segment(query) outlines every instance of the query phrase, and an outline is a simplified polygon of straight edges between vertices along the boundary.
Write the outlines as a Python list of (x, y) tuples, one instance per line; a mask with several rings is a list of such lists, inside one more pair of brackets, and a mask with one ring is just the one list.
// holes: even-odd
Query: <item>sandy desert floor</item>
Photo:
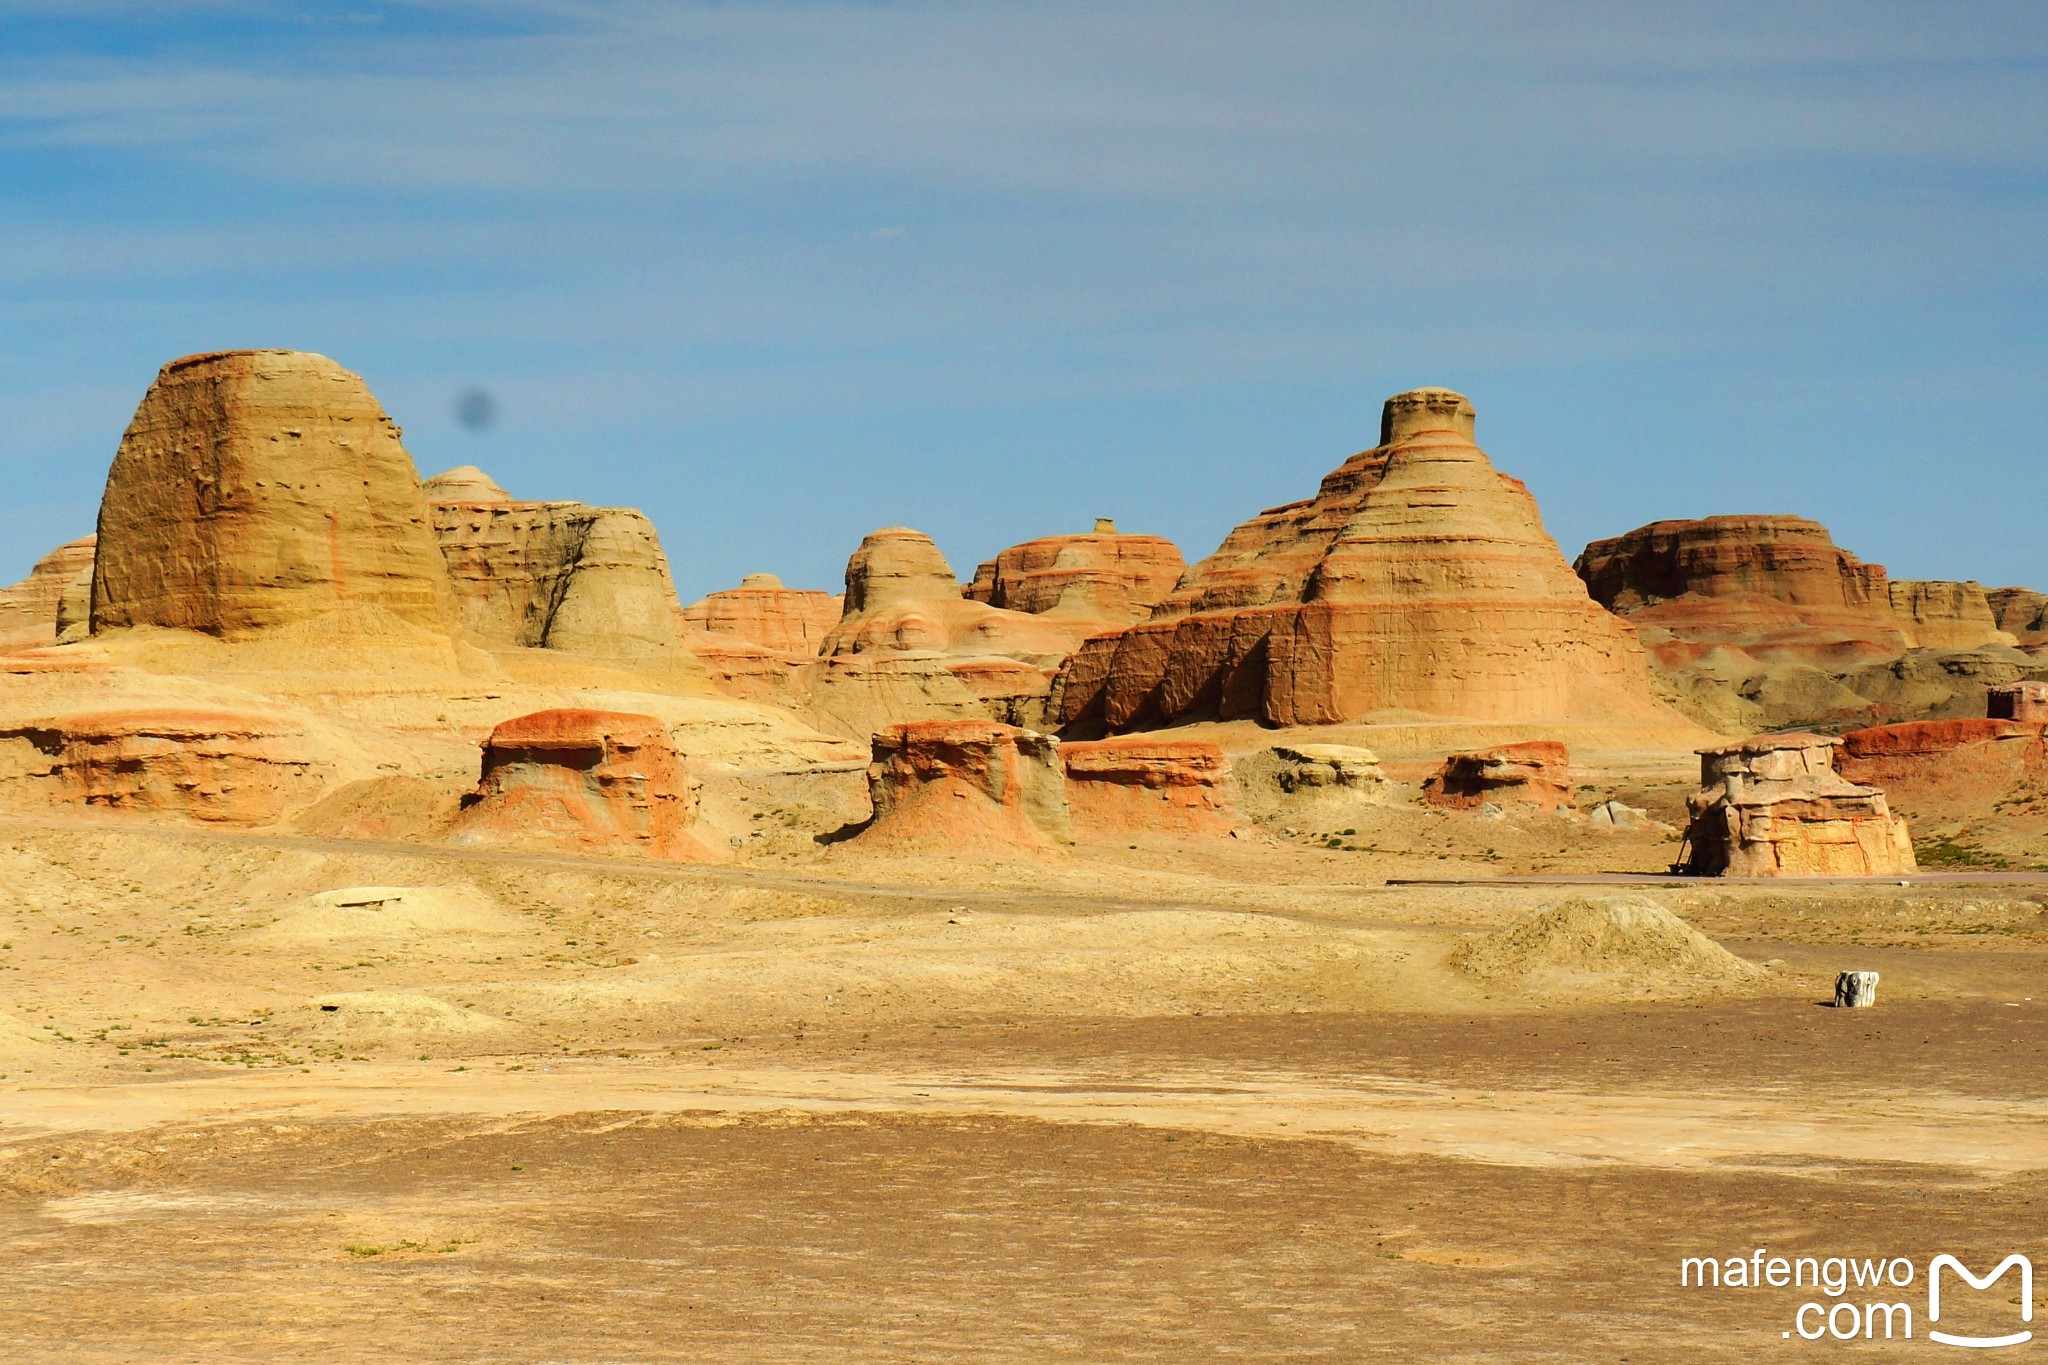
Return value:
[[(1504, 987), (1445, 965), (1454, 945), (1585, 887), (1387, 885), (1389, 875), (1480, 875), (1549, 865), (1543, 826), (1489, 830), (1481, 847), (1363, 853), (1271, 839), (1087, 847), (1038, 865), (980, 865), (843, 852), (711, 868), (14, 820), (0, 827), (0, 1087), (0, 1356), (21, 1360), (1742, 1359), (1842, 1347), (1783, 1336), (1812, 1290), (1680, 1288), (1683, 1256), (1982, 1256), (2037, 1237), (2047, 1203), (2048, 887), (2016, 882), (1634, 888), (1765, 970), (1739, 982), (1700, 983), (1648, 967)], [(1878, 1010), (1824, 1008), (1834, 971), (1852, 965), (1884, 973)], [(1654, 868), (1661, 834), (1606, 846), (1609, 866)]]

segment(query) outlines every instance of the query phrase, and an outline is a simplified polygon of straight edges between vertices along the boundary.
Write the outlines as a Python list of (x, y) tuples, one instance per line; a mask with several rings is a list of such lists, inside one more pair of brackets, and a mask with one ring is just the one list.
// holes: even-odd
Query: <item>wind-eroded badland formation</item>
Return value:
[[(1629, 1284), (1664, 1282), (1613, 1248), (1703, 1245), (1750, 1203), (1773, 1203), (1782, 1243), (1855, 1230), (1843, 1190), (1890, 1180), (1904, 1220), (1945, 1227), (1926, 1171), (1985, 1182), (1989, 1226), (2020, 1215), (2048, 1158), (2024, 1080), (1985, 1057), (1896, 1113), (1834, 1103), (1928, 1081), (1899, 1038), (1967, 1037), (2031, 1056), (2048, 915), (2028, 878), (2048, 857), (2048, 594), (1890, 578), (1796, 515), (1658, 521), (1564, 557), (1526, 487), (1481, 452), (1471, 402), (1437, 387), (1388, 398), (1377, 439), (1301, 499), (1257, 512), (1203, 559), (1108, 520), (1007, 548), (963, 582), (925, 534), (888, 526), (853, 548), (841, 592), (757, 574), (683, 605), (653, 524), (637, 510), (519, 499), (472, 466), (421, 479), (394, 423), (356, 375), (316, 354), (251, 349), (166, 364), (115, 451), (94, 533), (54, 548), (0, 598), (0, 1064), (18, 1095), (0, 1178), (19, 1235), (2, 1340), (34, 1353), (85, 1325), (113, 1358), (197, 1342), (196, 1356), (473, 1345), (525, 1359), (537, 1324), (567, 1315), (605, 1359), (665, 1332), (655, 1356), (944, 1353), (1013, 1334), (1021, 1359), (1323, 1347), (1392, 1311), (1416, 1348), (1581, 1302), (1560, 1351), (1628, 1342)], [(1713, 1300), (1666, 1329), (1695, 1356), (1745, 1341), (1737, 1304)], [(1884, 1002), (1853, 1028), (1809, 1003), (1880, 962)], [(957, 1273), (930, 1280), (916, 1229), (950, 1217)], [(1078, 1190), (1112, 1191), (1120, 1211), (1043, 1232)], [(169, 1236), (184, 1288), (151, 1280), (136, 1256)], [(717, 1185), (651, 1178), (659, 1150)], [(268, 1270), (209, 1236), (272, 1244)], [(748, 1220), (772, 1204), (803, 1245)], [(257, 1274), (261, 1290), (226, 1306), (214, 1291)], [(470, 1326), (432, 1306), (458, 1293)]]

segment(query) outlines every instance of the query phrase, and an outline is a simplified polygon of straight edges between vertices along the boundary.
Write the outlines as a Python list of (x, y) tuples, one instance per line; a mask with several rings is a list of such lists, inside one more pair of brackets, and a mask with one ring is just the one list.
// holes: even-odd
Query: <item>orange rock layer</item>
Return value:
[(1760, 661), (1844, 666), (1893, 658), (1912, 648), (1966, 649), (2014, 642), (2001, 627), (1983, 590), (1975, 583), (1890, 580), (1883, 565), (1865, 563), (1834, 544), (1825, 526), (1803, 518), (1777, 515), (1732, 515), (1658, 522), (1587, 546), (1574, 566), (1595, 599), (1631, 621), (1660, 666), (1680, 668), (1720, 645), (1735, 648)]
[(1230, 764), (1215, 743), (1146, 736), (1126, 736), (1101, 741), (1064, 743), (1060, 751), (1066, 779), (1066, 798), (1076, 833), (1116, 837), (1152, 833), (1191, 835), (1227, 834), (1239, 823), (1229, 787)]
[(0, 740), (25, 740), (41, 757), (26, 775), (51, 803), (122, 813), (172, 817), (203, 825), (245, 827), (269, 825), (315, 800), (331, 774), (300, 732), (275, 720), (228, 711), (168, 708), (139, 708), (76, 713), (0, 731)]
[(869, 783), (874, 818), (855, 841), (867, 847), (910, 847), (949, 851), (987, 848), (1044, 850), (1072, 841), (1056, 739), (995, 721), (919, 721), (890, 726), (873, 736)]
[(963, 593), (968, 599), (1006, 610), (1050, 617), (1088, 627), (1089, 633), (1131, 625), (1142, 620), (1172, 591), (1187, 567), (1176, 545), (1161, 537), (1118, 533), (1106, 524), (1094, 534), (1044, 537), (1010, 547), (979, 567)]
[(1565, 744), (1549, 741), (1530, 741), (1474, 752), (1448, 755), (1439, 771), (1424, 782), (1424, 802), (1444, 809), (1471, 810), (1489, 802), (1496, 805), (1525, 804), (1544, 809), (1568, 809), (1574, 804), (1569, 772), (1569, 756)]
[(453, 829), (458, 839), (601, 853), (622, 852), (670, 860), (698, 861), (709, 859), (713, 850), (690, 832), (697, 808), (685, 768), (661, 722), (650, 716), (582, 709), (560, 709), (520, 716), (497, 726), (483, 746), (481, 778)]

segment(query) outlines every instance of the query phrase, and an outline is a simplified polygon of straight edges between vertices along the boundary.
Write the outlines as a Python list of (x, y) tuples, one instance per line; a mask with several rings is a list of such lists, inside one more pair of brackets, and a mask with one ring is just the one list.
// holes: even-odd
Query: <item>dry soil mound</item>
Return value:
[(396, 991), (373, 991), (325, 995), (281, 1013), (275, 1022), (281, 1031), (310, 1044), (325, 1044), (353, 1051), (393, 1049), (439, 1053), (516, 1045), (519, 1028), (505, 1021), (423, 993)]
[(1495, 933), (1466, 941), (1453, 950), (1446, 962), (1453, 969), (1486, 983), (1535, 990), (1642, 993), (1742, 984), (1763, 976), (1763, 969), (1737, 957), (1658, 904), (1640, 897), (1575, 898), (1527, 913)]
[(275, 922), (254, 932), (253, 937), (276, 941), (324, 943), (369, 941), (459, 939), (518, 931), (521, 922), (498, 907), (489, 897), (471, 886), (371, 886), (325, 891), (300, 901)]

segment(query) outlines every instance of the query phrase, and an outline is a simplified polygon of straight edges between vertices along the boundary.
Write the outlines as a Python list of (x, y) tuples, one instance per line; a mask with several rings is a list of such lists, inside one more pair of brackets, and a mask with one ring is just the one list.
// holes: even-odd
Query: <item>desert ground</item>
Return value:
[[(0, 1347), (8, 1358), (90, 1360), (1747, 1359), (1836, 1346), (1783, 1337), (1807, 1291), (1680, 1288), (1683, 1256), (1981, 1254), (2035, 1235), (2048, 1191), (2048, 1115), (2040, 1059), (2048, 1037), (2048, 888), (2028, 874), (1935, 874), (1868, 883), (1471, 884), (1486, 877), (1658, 871), (1669, 834), (1620, 832), (1601, 844), (1550, 815), (1519, 814), (1488, 829), (1400, 810), (1336, 848), (1263, 832), (1225, 841), (1098, 841), (1030, 862), (871, 855), (834, 844), (726, 867), (16, 817), (1, 825), (0, 1004), (6, 1010)], [(1710, 981), (1655, 945), (1482, 974), (1450, 966), (1456, 950), (1547, 904), (1620, 895), (1668, 908), (1756, 970)], [(1826, 1008), (1836, 970), (1879, 969), (1879, 1009)]]

